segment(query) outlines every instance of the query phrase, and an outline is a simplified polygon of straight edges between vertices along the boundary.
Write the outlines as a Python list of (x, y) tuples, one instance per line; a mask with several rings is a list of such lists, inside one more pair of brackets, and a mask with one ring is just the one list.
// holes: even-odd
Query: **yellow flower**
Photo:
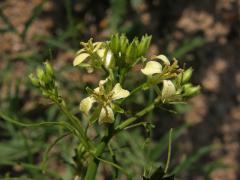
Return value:
[(159, 62), (155, 61), (152, 61), (153, 60), (160, 60), (164, 63), (162, 64), (169, 66), (170, 64), (169, 60), (168, 59), (165, 55), (157, 55), (159, 56), (154, 56), (151, 61), (148, 62), (147, 62), (145, 67), (142, 70), (141, 68), (142, 73), (148, 76), (152, 76), (154, 74), (162, 73), (162, 66)]
[(99, 123), (113, 123), (115, 119), (114, 117), (113, 106), (114, 106), (113, 101), (123, 98), (126, 98), (130, 94), (128, 90), (123, 89), (119, 83), (118, 83), (114, 86), (110, 92), (107, 92), (107, 91), (104, 86), (107, 81), (108, 80), (101, 80), (99, 83), (99, 87), (95, 88), (90, 96), (82, 100), (80, 104), (80, 112), (81, 110), (84, 114), (88, 115), (88, 114), (90, 110), (93, 105), (93, 103), (97, 102), (101, 107), (101, 109), (99, 117)]
[[(80, 49), (77, 53), (77, 56), (75, 58), (73, 62), (74, 67), (75, 66), (79, 65), (89, 58), (91, 54), (90, 55), (89, 50), (86, 48), (88, 46), (86, 44), (86, 47), (82, 48), (84, 49)], [(103, 44), (103, 42), (96, 42), (90, 45), (94, 46), (93, 47), (93, 51), (92, 49), (91, 52), (92, 53), (98, 52), (101, 48)], [(89, 43), (91, 43), (90, 41)]]
[(93, 43), (90, 41), (87, 43), (82, 43), (84, 47), (84, 48), (79, 50), (77, 53), (77, 55), (74, 60), (73, 63), (74, 66), (77, 66), (82, 64), (87, 60), (91, 58), (96, 59), (100, 59), (98, 60), (102, 61), (103, 65), (107, 68), (111, 65), (112, 57), (112, 52), (107, 48), (103, 42), (97, 42)]

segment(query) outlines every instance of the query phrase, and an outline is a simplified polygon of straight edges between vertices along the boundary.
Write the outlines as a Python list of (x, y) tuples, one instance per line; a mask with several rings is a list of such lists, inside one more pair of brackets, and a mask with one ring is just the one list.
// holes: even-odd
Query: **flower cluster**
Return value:
[[(172, 65), (169, 60), (166, 56), (161, 54), (157, 56), (153, 56), (150, 61), (148, 61), (143, 69), (141, 69), (142, 73), (146, 75), (148, 78), (149, 83), (153, 85), (157, 85), (162, 83), (162, 89), (161, 94), (163, 102), (168, 102), (173, 101), (171, 102), (180, 101), (184, 99), (182, 98), (187, 98), (192, 96), (198, 93), (200, 89), (200, 86), (194, 86), (190, 83), (188, 83), (192, 75), (193, 70), (190, 68), (186, 70), (179, 68), (178, 64), (176, 59), (174, 59)], [(159, 60), (160, 62), (157, 61)]]
[[(193, 70), (190, 68), (186, 70), (180, 68), (176, 59), (170, 61), (165, 55), (161, 54), (156, 56), (150, 57), (145, 56), (148, 49), (151, 38), (151, 36), (143, 36), (141, 40), (135, 38), (130, 43), (125, 35), (120, 35), (113, 35), (110, 41), (102, 42), (93, 42), (91, 38), (87, 43), (81, 42), (83, 48), (78, 51), (76, 57), (73, 62), (73, 65), (87, 68), (88, 71), (92, 71), (95, 69), (104, 69), (104, 72), (108, 72), (106, 79), (99, 82), (99, 87), (94, 89), (86, 88), (89, 96), (82, 100), (80, 104), (80, 111), (87, 115), (94, 104), (97, 103), (98, 105), (94, 112), (95, 116), (97, 116), (100, 124), (107, 123), (113, 123), (115, 119), (115, 113), (123, 113), (124, 111), (117, 102), (118, 99), (124, 99), (133, 93), (128, 90), (123, 89), (124, 79), (126, 75), (134, 65), (141, 64), (145, 66), (140, 70), (147, 78), (145, 85), (141, 90), (144, 90), (153, 88), (163, 103), (168, 103), (181, 102), (199, 92), (200, 88), (199, 86), (193, 86), (189, 81), (192, 75)], [(29, 77), (35, 86), (39, 87), (45, 96), (56, 101), (58, 94), (56, 86), (52, 67), (49, 63), (45, 63), (45, 69), (38, 68), (35, 77), (32, 73)]]
[[(84, 174), (85, 179), (95, 179), (98, 166), (103, 157), (102, 156), (108, 145), (111, 152), (109, 143), (112, 137), (119, 132), (128, 128), (143, 125), (149, 131), (153, 124), (143, 121), (141, 118), (158, 106), (165, 103), (176, 103), (183, 102), (188, 98), (198, 93), (200, 89), (200, 86), (195, 86), (189, 82), (193, 72), (193, 68), (184, 69), (180, 68), (176, 59), (170, 60), (166, 56), (162, 54), (150, 57), (146, 56), (152, 36), (145, 35), (141, 39), (135, 38), (131, 41), (124, 35), (115, 34), (111, 37), (110, 41), (100, 42), (93, 42), (92, 38), (87, 43), (81, 42), (82, 48), (78, 51), (72, 65), (84, 68), (89, 72), (96, 70), (102, 70), (103, 80), (99, 80), (98, 87), (92, 89), (88, 87), (86, 89), (88, 96), (82, 99), (79, 106), (80, 111), (87, 117), (87, 123), (82, 123), (86, 118), (81, 119), (70, 111), (62, 97), (58, 95), (58, 89), (56, 84), (52, 66), (48, 63), (45, 63), (44, 68), (37, 68), (36, 74), (30, 74), (29, 78), (33, 84), (40, 89), (43, 95), (53, 101), (67, 117), (66, 121), (58, 124), (62, 125), (78, 138), (80, 143), (75, 150), (76, 155), (73, 159), (79, 174)], [(125, 106), (132, 98), (140, 93), (144, 93), (148, 90), (151, 90), (153, 98), (144, 108), (136, 112), (130, 108), (125, 113), (126, 107)], [(137, 76), (143, 77), (141, 82), (132, 89), (126, 87), (126, 81), (128, 74), (137, 64), (142, 68), (140, 72), (137, 72)], [(105, 130), (104, 136), (100, 133), (98, 137), (94, 140), (88, 137), (88, 125), (96, 122), (98, 120), (99, 125), (104, 125), (100, 128)], [(121, 167), (116, 164), (114, 167)], [(140, 118), (142, 122), (137, 122)], [(111, 165), (116, 162), (110, 162)]]
[(97, 42), (93, 43), (91, 38), (87, 43), (81, 42), (81, 44), (83, 47), (82, 49), (77, 52), (77, 55), (74, 60), (73, 63), (74, 66), (80, 66), (88, 68), (89, 72), (92, 72), (93, 68), (99, 68), (102, 66), (104, 66), (104, 68), (110, 68), (112, 65), (112, 60), (111, 62), (112, 54), (108, 47), (107, 49), (106, 43), (102, 42)]
[(48, 98), (55, 101), (58, 101), (58, 91), (56, 86), (54, 73), (53, 68), (48, 62), (45, 62), (44, 64), (44, 68), (42, 68), (38, 67), (36, 71), (36, 75), (35, 75), (31, 73), (29, 76), (30, 80), (31, 80), (32, 84), (41, 90), (43, 95)]
[[(170, 61), (166, 56), (162, 54), (148, 58), (145, 55), (148, 49), (151, 38), (150, 36), (143, 36), (141, 40), (135, 39), (131, 42), (129, 42), (125, 35), (117, 35), (112, 36), (111, 40), (106, 42), (99, 42), (93, 43), (91, 39), (86, 43), (81, 43), (84, 47), (83, 49), (79, 50), (74, 61), (74, 65), (80, 65), (85, 61), (89, 59), (93, 62), (99, 61), (95, 64), (103, 63), (104, 67), (109, 71), (114, 68), (118, 70), (115, 74), (113, 72), (112, 78), (108, 77), (107, 80), (101, 80), (98, 87), (93, 90), (88, 88), (89, 97), (82, 100), (80, 104), (80, 110), (87, 116), (94, 103), (98, 103), (97, 111), (99, 119), (99, 123), (114, 123), (114, 112), (123, 112), (125, 111), (113, 102), (118, 99), (125, 98), (130, 95), (129, 91), (122, 88), (120, 84), (121, 82), (116, 83), (113, 88), (112, 83), (119, 79), (118, 77), (122, 75), (120, 70), (131, 71), (128, 69), (138, 63), (146, 65), (141, 70), (142, 73), (147, 76), (146, 89), (154, 88), (158, 96), (161, 97), (161, 101), (165, 103), (172, 103), (182, 101), (186, 98), (190, 97), (199, 92), (200, 86), (194, 86), (188, 82), (192, 74), (192, 69), (190, 68), (186, 70), (180, 68), (176, 59)], [(92, 63), (88, 64), (93, 68), (96, 66), (90, 65)]]

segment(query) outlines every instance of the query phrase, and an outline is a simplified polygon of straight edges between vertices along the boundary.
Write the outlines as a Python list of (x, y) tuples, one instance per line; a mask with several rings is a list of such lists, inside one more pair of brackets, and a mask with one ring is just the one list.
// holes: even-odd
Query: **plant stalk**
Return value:
[(82, 126), (79, 119), (70, 112), (68, 110), (66, 106), (62, 104), (58, 103), (57, 103), (60, 108), (62, 111), (66, 116), (69, 120), (71, 125), (76, 128), (80, 136), (81, 137), (79, 137), (81, 141), (84, 145), (85, 147), (89, 149), (91, 146), (90, 142), (85, 134)]
[(119, 131), (125, 128), (130, 125), (134, 122), (139, 118), (141, 117), (152, 110), (153, 109), (155, 108), (155, 105), (159, 103), (161, 99), (161, 96), (158, 96), (153, 103), (148, 106), (142, 110), (136, 113), (133, 117), (129, 118), (121, 123), (121, 124), (118, 125), (116, 129), (118, 130), (116, 131)]
[(113, 131), (110, 131), (114, 128), (111, 126), (110, 125), (106, 133), (106, 135), (102, 138), (101, 142), (97, 145), (96, 151), (92, 160), (89, 164), (87, 168), (87, 170), (86, 174), (84, 178), (84, 180), (95, 180), (96, 175), (100, 160), (95, 157), (101, 157), (104, 151), (104, 150), (108, 143), (110, 141), (114, 134)]

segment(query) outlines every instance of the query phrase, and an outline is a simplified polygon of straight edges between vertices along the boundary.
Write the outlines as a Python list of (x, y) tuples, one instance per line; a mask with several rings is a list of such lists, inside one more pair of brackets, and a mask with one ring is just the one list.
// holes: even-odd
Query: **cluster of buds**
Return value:
[(148, 35), (143, 36), (141, 40), (137, 38), (133, 39), (130, 43), (125, 35), (119, 35), (117, 34), (112, 36), (110, 41), (102, 42), (97, 42), (93, 43), (91, 38), (87, 43), (81, 42), (80, 44), (84, 47), (78, 51), (76, 57), (73, 62), (74, 66), (86, 67), (89, 72), (92, 72), (93, 69), (106, 68), (104, 69), (129, 68), (133, 66), (142, 58), (143, 58), (147, 51), (151, 40), (151, 36), (146, 36)]
[(44, 68), (38, 67), (36, 71), (36, 75), (32, 74), (32, 72), (29, 76), (29, 80), (30, 79), (33, 85), (40, 89), (43, 95), (48, 98), (52, 100), (56, 101), (58, 96), (58, 91), (56, 85), (54, 73), (52, 66), (47, 62), (44, 63)]
[(121, 68), (126, 67), (126, 68), (134, 66), (138, 61), (139, 60), (144, 57), (149, 47), (151, 40), (151, 36), (146, 36), (148, 35), (143, 36), (140, 41), (138, 38), (134, 38), (130, 43), (125, 35), (119, 35), (117, 34), (112, 36), (110, 41), (109, 43), (109, 47), (113, 55), (113, 59), (115, 60), (116, 64), (116, 66)]
[(176, 80), (180, 88), (181, 87), (179, 90), (183, 98), (189, 98), (199, 93), (200, 91), (200, 86), (195, 86), (189, 82), (190, 79), (192, 75), (193, 71), (193, 69), (192, 68), (188, 68), (188, 69), (184, 71), (180, 74), (178, 75), (177, 80)]

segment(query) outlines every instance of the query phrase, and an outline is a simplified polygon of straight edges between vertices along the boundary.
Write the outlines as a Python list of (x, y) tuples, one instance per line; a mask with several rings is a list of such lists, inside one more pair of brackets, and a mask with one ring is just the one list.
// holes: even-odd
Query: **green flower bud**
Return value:
[(146, 36), (143, 36), (138, 46), (138, 56), (144, 56), (146, 53), (149, 47), (151, 40), (151, 36), (150, 36), (144, 35)]
[(37, 78), (31, 73), (29, 76), (29, 78), (31, 82), (34, 86), (39, 87), (39, 82)]
[(129, 42), (128, 44), (128, 40), (125, 35), (121, 35), (120, 38), (120, 49), (121, 53), (126, 54), (126, 52)]
[(46, 62), (44, 63), (45, 67), (46, 75), (47, 75), (52, 78), (54, 77), (54, 73), (53, 68), (49, 62)]
[(38, 67), (37, 66), (36, 73), (37, 77), (40, 85), (43, 87), (45, 87), (46, 83), (45, 85), (45, 78), (44, 80), (45, 73), (42, 68)]
[(186, 97), (191, 97), (198, 94), (200, 91), (200, 86), (194, 86), (191, 84), (185, 84), (183, 87), (183, 93), (184, 91), (183, 96)]
[(44, 73), (45, 74), (42, 68), (38, 67), (37, 66), (36, 72), (37, 78), (38, 76), (39, 81), (42, 81), (44, 77)]
[(113, 54), (117, 54), (119, 52), (120, 44), (119, 40), (119, 36), (120, 35), (116, 34), (112, 36), (110, 42), (109, 47), (110, 45), (110, 48), (113, 53)]
[(45, 86), (45, 88), (52, 89), (54, 86), (54, 82), (52, 77), (47, 74), (46, 73), (43, 79)]
[(192, 68), (188, 68), (187, 70), (183, 72), (182, 83), (187, 83), (190, 79), (192, 75), (193, 71), (193, 69)]
[(137, 48), (136, 43), (134, 40), (128, 47), (127, 49), (126, 58), (125, 60), (127, 64), (133, 64), (137, 58)]

